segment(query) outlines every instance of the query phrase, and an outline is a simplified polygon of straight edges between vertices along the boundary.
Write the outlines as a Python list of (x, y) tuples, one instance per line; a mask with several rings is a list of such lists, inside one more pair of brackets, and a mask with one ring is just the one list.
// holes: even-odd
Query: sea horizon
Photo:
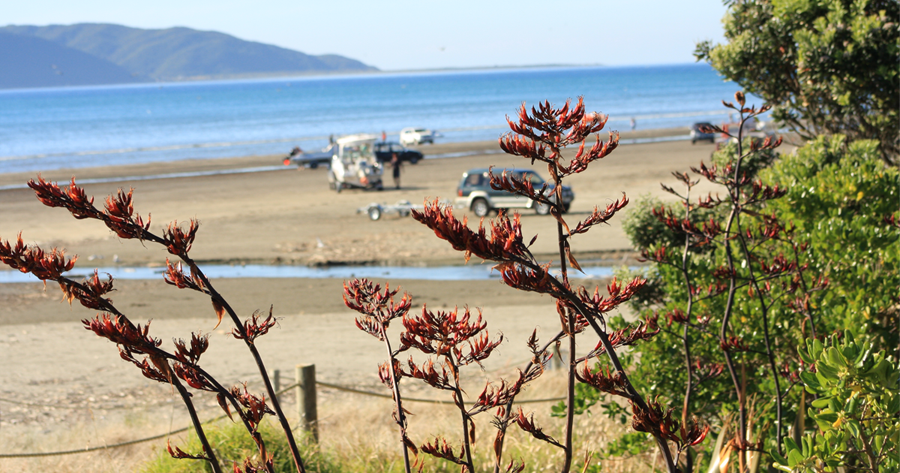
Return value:
[(337, 72), (319, 71), (312, 71), (308, 73), (244, 74), (208, 76), (196, 76), (175, 80), (83, 85), (73, 85), (46, 87), (32, 87), (0, 88), (0, 95), (8, 92), (79, 89), (150, 87), (161, 85), (176, 85), (194, 83), (248, 82), (265, 81), (277, 81), (287, 79), (308, 79), (357, 77), (362, 76), (384, 76), (430, 74), (451, 74), (455, 73), (553, 69), (579, 69), (592, 68), (615, 69), (632, 69), (679, 66), (703, 65), (704, 63), (695, 62), (685, 63), (684, 62), (642, 65), (567, 64), (554, 64), (487, 66), (448, 67), (439, 68), (362, 71), (341, 71)]

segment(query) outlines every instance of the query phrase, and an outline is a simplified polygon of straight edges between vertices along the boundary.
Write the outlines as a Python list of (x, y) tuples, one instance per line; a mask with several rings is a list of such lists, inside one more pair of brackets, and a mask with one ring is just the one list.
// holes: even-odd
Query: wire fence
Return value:
[[(99, 451), (124, 447), (160, 439), (190, 430), (193, 426), (188, 426), (161, 434), (117, 443), (77, 449), (49, 452), (9, 453), (0, 453), (0, 458), (18, 458), (58, 456)], [(131, 409), (128, 407), (106, 407), (67, 406), (55, 404), (33, 403), (0, 398), (0, 402), (31, 407), (44, 407), (64, 409), (81, 409), (112, 410)], [(380, 398), (392, 399), (391, 395), (325, 382), (316, 381), (315, 385), (339, 391)], [(414, 398), (403, 397), (403, 401), (444, 405), (453, 405), (452, 401), (434, 399)], [(522, 404), (552, 402), (563, 401), (564, 397), (549, 398), (515, 401), (515, 404)], [(276, 394), (281, 395), (299, 387), (301, 383), (295, 383), (279, 390)], [(203, 422), (206, 424), (214, 423), (227, 417), (227, 415), (221, 415)], [(165, 404), (158, 404), (144, 407), (157, 407)]]

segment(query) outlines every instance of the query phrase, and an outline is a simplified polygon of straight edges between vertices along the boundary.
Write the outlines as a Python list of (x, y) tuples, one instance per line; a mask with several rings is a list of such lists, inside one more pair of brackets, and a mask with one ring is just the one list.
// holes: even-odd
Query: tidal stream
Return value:
[[(377, 278), (439, 280), (478, 280), (499, 279), (499, 272), (491, 270), (492, 264), (471, 264), (462, 266), (418, 267), (388, 266), (340, 266), (318, 267), (279, 265), (209, 265), (201, 267), (207, 277), (215, 279), (222, 278), (337, 278), (342, 279), (355, 278)], [(115, 279), (147, 280), (161, 279), (165, 268), (157, 267), (137, 267), (113, 266), (97, 268), (101, 275), (109, 274)], [(601, 278), (613, 276), (613, 268), (608, 266), (583, 267), (584, 274), (570, 270), (570, 278)], [(16, 271), (0, 271), (0, 283), (20, 283), (38, 281), (34, 276)], [(92, 270), (85, 268), (76, 268), (65, 275), (76, 281), (92, 274)]]

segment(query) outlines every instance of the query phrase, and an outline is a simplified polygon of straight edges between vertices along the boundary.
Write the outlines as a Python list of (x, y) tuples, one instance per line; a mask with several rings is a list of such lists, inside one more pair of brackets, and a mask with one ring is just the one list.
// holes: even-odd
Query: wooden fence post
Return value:
[(315, 365), (296, 365), (297, 399), (298, 413), (301, 427), (311, 434), (313, 441), (318, 442), (316, 389), (315, 380)]
[(274, 369), (272, 375), (272, 381), (274, 390), (277, 394), (281, 389), (280, 374), (280, 370), (276, 369)]
[(550, 368), (552, 370), (564, 369), (568, 361), (567, 357), (564, 358), (566, 351), (560, 349), (558, 344), (553, 348), (554, 354), (553, 361)]

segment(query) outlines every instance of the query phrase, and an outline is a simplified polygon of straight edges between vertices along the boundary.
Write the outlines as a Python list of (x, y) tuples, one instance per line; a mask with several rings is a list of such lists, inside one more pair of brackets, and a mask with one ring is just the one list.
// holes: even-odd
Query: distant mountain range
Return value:
[(377, 71), (378, 69), (356, 60), (337, 55), (314, 56), (272, 45), (242, 40), (220, 32), (201, 31), (180, 27), (158, 30), (146, 30), (111, 24), (77, 24), (73, 25), (30, 26), (16, 25), (0, 27), (0, 88), (13, 88), (109, 84), (156, 81), (169, 81), (223, 78)]

